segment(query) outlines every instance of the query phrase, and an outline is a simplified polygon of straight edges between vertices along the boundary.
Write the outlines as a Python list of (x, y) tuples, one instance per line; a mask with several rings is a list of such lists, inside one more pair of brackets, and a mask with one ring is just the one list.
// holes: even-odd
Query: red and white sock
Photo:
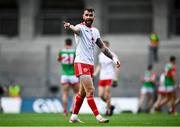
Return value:
[(95, 116), (99, 115), (99, 112), (95, 103), (94, 98), (93, 96), (89, 96), (88, 98), (87, 96), (87, 101), (89, 106), (93, 112), (93, 113)]
[(77, 94), (74, 101), (72, 112), (72, 114), (78, 114), (84, 99), (84, 97), (83, 97), (79, 94)]

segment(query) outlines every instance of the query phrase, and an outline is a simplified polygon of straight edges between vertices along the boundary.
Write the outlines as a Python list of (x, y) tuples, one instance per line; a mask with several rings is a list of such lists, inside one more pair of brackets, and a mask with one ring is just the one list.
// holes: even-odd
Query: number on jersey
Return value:
[(74, 54), (62, 54), (61, 59), (61, 63), (66, 64), (73, 64), (74, 62), (74, 56), (75, 58)]

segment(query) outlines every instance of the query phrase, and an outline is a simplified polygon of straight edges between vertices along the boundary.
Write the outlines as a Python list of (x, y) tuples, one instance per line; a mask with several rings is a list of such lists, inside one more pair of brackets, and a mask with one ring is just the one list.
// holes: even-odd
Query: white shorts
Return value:
[(166, 88), (164, 84), (165, 74), (163, 72), (160, 76), (160, 83), (158, 89), (158, 94), (166, 94)]
[(79, 79), (74, 75), (69, 75), (71, 76), (66, 75), (62, 75), (61, 78), (61, 83), (62, 85), (66, 84), (75, 85), (79, 83)]
[(141, 94), (145, 94), (148, 93), (152, 94), (154, 92), (154, 88), (152, 88), (142, 87), (141, 90)]
[(174, 84), (173, 86), (165, 86), (166, 88), (166, 92), (169, 93), (176, 91), (175, 90)]
[(164, 85), (160, 85), (158, 88), (158, 92), (164, 92), (165, 94), (166, 91), (166, 87)]

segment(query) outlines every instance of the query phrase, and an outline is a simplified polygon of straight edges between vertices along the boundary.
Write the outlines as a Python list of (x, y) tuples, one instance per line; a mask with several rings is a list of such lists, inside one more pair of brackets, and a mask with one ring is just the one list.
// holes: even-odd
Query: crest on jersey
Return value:
[(86, 72), (89, 70), (87, 68), (83, 68), (83, 71)]

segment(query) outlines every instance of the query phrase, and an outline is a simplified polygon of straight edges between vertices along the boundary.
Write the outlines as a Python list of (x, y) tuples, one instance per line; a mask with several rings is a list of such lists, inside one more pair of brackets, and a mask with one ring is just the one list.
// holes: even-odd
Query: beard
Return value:
[(86, 26), (90, 27), (92, 25), (93, 21), (94, 20), (89, 20), (91, 19), (87, 20), (84, 20), (84, 21), (86, 25)]

